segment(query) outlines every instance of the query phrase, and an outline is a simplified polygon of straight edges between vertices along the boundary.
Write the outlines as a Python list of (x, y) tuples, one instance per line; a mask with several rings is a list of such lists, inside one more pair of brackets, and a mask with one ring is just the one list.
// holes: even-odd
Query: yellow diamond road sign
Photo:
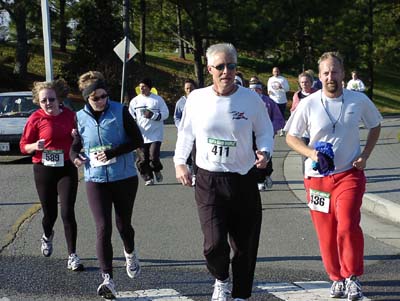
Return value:
[(124, 60), (125, 44), (125, 40), (127, 39), (128, 45), (127, 53), (125, 62), (129, 61), (133, 56), (139, 52), (138, 50), (131, 41), (125, 37), (118, 45), (114, 47), (114, 51), (123, 62)]

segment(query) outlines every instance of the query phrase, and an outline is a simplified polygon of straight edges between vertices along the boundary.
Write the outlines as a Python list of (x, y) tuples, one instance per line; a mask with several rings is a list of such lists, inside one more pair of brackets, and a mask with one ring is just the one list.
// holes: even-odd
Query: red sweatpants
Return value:
[(361, 214), (360, 210), (362, 202), (362, 198), (365, 191), (366, 179), (363, 171), (352, 168), (352, 169), (341, 173), (322, 177), (310, 177), (304, 179), (308, 202), (310, 201), (310, 189), (314, 189), (330, 193), (330, 208), (328, 213), (310, 210), (312, 220), (318, 237), (321, 254), (325, 269), (331, 280), (338, 281), (353, 275), (359, 276), (363, 274), (364, 237), (360, 226)]

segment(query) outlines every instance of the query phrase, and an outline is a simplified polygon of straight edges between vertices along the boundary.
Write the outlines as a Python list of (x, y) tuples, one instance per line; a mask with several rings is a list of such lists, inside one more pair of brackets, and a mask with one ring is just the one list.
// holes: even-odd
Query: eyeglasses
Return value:
[(44, 104), (48, 102), (47, 101), (51, 103), (55, 101), (56, 99), (57, 98), (48, 97), (50, 98), (46, 98), (40, 99), (40, 103)]
[(216, 66), (211, 65), (211, 67), (212, 67), (218, 70), (219, 71), (223, 71), (226, 67), (229, 70), (234, 70), (237, 66), (237, 64), (235, 63), (229, 63), (227, 64), (220, 64)]
[(106, 99), (108, 96), (108, 94), (103, 94), (99, 96), (95, 96), (89, 99), (92, 100), (94, 102), (96, 102), (100, 100), (101, 99)]

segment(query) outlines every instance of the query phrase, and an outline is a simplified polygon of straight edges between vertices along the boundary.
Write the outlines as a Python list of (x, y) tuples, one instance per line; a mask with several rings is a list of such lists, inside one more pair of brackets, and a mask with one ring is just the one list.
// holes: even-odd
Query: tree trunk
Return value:
[(66, 0), (59, 0), (60, 12), (59, 20), (60, 24), (60, 29), (59, 44), (59, 48), (61, 52), (67, 52), (66, 46), (67, 44), (67, 31), (65, 17), (65, 10)]
[[(183, 37), (182, 27), (181, 16), (181, 9), (178, 2), (177, 6), (176, 4), (177, 18), (177, 25), (178, 33), (179, 37)], [(185, 55), (184, 42), (180, 39), (178, 40), (179, 46), (179, 57), (183, 59), (185, 59)]]
[(203, 65), (202, 60), (203, 54), (202, 39), (200, 34), (196, 29), (193, 34), (194, 34), (193, 40), (194, 48), (194, 63), (195, 74), (197, 79), (198, 85), (199, 88), (204, 86), (204, 82)]
[(28, 55), (27, 32), (26, 25), (26, 21), (27, 15), (24, 3), (20, 2), (17, 3), (19, 4), (15, 4), (14, 16), (14, 20), (16, 25), (17, 36), (16, 55), (16, 62), (14, 68), (14, 74), (17, 74), (20, 78), (25, 78), (27, 73)]
[(140, 29), (140, 40), (141, 58), (141, 62), (144, 66), (146, 63), (145, 45), (146, 25), (146, 2), (145, 0), (141, 0), (140, 3), (141, 16)]

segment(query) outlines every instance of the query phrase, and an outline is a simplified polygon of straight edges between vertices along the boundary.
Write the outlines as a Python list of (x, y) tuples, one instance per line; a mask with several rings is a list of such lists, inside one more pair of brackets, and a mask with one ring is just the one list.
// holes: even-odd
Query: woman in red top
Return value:
[(53, 250), (52, 242), (54, 234), (53, 228), (58, 214), (58, 195), (61, 203), (61, 215), (63, 222), (69, 257), (68, 258), (67, 268), (74, 271), (82, 270), (83, 266), (76, 254), (77, 226), (74, 209), (76, 199), (78, 182), (78, 173), (76, 168), (69, 158), (69, 150), (73, 140), (72, 136), (75, 128), (75, 113), (62, 105), (62, 99), (68, 92), (68, 87), (63, 79), (50, 82), (35, 82), (33, 89), (33, 102), (40, 105), (39, 109), (30, 116), (25, 126), (20, 143), (20, 149), (22, 153), (33, 155), (32, 159), (35, 183), (43, 211), (42, 225), (44, 233), (41, 239), (41, 251), (44, 257), (49, 257)]

